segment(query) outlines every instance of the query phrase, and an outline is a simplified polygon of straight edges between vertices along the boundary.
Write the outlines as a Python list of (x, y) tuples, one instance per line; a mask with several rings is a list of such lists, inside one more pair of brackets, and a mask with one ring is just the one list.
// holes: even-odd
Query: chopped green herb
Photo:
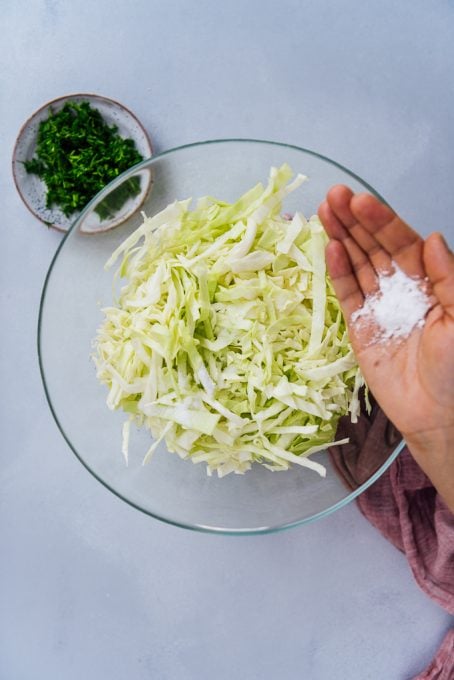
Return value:
[(136, 175), (126, 180), (106, 196), (106, 198), (99, 202), (95, 209), (101, 220), (105, 220), (114, 216), (117, 212), (124, 204), (128, 198), (132, 198), (138, 195), (140, 191), (141, 182), (140, 177)]
[[(46, 207), (51, 208), (57, 205), (67, 217), (81, 209), (107, 184), (125, 170), (143, 160), (132, 139), (124, 139), (119, 135), (117, 126), (107, 124), (98, 110), (92, 107), (87, 101), (79, 103), (67, 102), (59, 112), (54, 112), (50, 106), (50, 116), (39, 124), (36, 155), (33, 159), (23, 162), (27, 173), (38, 175), (46, 184)], [(136, 196), (140, 190), (140, 177), (133, 177), (118, 188), (112, 195), (110, 205), (100, 204), (98, 212), (102, 220), (109, 217), (124, 204), (128, 198)]]

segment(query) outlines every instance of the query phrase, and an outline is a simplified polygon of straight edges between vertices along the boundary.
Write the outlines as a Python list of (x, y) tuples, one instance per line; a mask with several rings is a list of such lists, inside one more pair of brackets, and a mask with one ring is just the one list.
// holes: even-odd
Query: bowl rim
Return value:
[[(31, 205), (24, 194), (20, 180), (18, 178), (16, 166), (18, 161), (17, 156), (18, 147), (26, 130), (32, 122), (34, 118), (53, 105), (59, 104), (76, 99), (83, 99), (89, 101), (96, 109), (96, 101), (112, 105), (121, 111), (126, 112), (135, 122), (143, 135), (149, 150), (149, 155), (141, 163), (148, 160), (154, 156), (154, 151), (153, 142), (150, 135), (135, 113), (129, 108), (117, 100), (103, 95), (91, 92), (73, 92), (59, 96), (47, 101), (32, 112), (22, 124), (14, 142), (11, 160), (11, 170), (16, 190), (22, 201), (31, 214), (41, 222), (50, 228), (65, 234), (70, 231), (74, 223), (85, 210), (79, 211), (72, 220), (70, 227), (67, 229), (56, 223), (50, 223), (44, 219), (40, 212)], [(97, 231), (107, 231), (120, 225), (119, 223)], [(146, 191), (141, 202), (137, 207), (138, 210), (147, 197)], [(123, 174), (129, 172), (129, 167)], [(90, 204), (93, 199), (92, 198), (85, 208)], [(103, 188), (97, 195), (105, 189)], [(125, 218), (129, 219), (129, 215)]]
[(383, 197), (370, 185), (359, 176), (341, 164), (328, 157), (306, 148), (281, 142), (248, 138), (220, 138), (189, 143), (168, 149), (147, 159), (125, 171), (102, 189), (84, 208), (74, 221), (62, 239), (50, 263), (44, 282), (40, 300), (37, 330), (37, 348), (40, 373), (46, 398), (51, 412), (61, 435), (77, 458), (96, 480), (117, 497), (132, 507), (146, 515), (170, 525), (199, 532), (237, 536), (275, 533), (310, 523), (327, 516), (348, 504), (374, 483), (392, 464), (407, 443), (402, 439), (384, 462), (368, 480), (352, 491), (344, 498), (325, 509), (307, 517), (276, 525), (239, 528), (218, 527), (202, 524), (193, 524), (167, 517), (146, 509), (124, 495), (100, 477), (89, 465), (71, 442), (59, 420), (50, 395), (46, 380), (41, 349), (43, 312), (46, 294), (54, 266), (67, 239), (83, 220), (100, 195), (108, 189), (111, 190), (124, 181), (124, 177), (132, 171), (140, 170), (142, 166), (157, 162), (161, 158), (184, 149), (222, 143), (253, 143), (270, 145), (294, 149), (321, 159), (337, 167), (360, 183), (383, 202), (387, 203)]

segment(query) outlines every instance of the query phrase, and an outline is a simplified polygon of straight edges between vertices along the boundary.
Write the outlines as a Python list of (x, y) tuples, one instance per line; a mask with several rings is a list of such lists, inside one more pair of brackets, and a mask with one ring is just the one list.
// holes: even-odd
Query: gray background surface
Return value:
[(15, 135), (29, 114), (49, 99), (71, 92), (96, 92), (122, 101), (138, 115), (153, 137), (156, 152), (188, 142), (229, 136), (262, 138), (298, 144), (334, 158), (367, 180), (423, 234), (440, 229), (454, 242), (453, 216), (454, 5), (451, 0), (345, 1), (160, 0), (121, 1), (5, 0), (1, 3), (0, 134), (0, 182), (2, 199), (0, 288), (1, 316), (0, 617), (0, 680), (154, 679), (159, 680), (405, 680), (428, 664), (451, 620), (417, 588), (405, 559), (366, 522), (353, 504), (317, 523), (277, 535), (238, 538), (196, 534), (159, 523), (139, 513), (109, 493), (80, 465), (59, 434), (45, 401), (36, 355), (36, 325), (42, 283), (61, 236), (38, 223), (21, 203), (11, 180), (10, 161)]

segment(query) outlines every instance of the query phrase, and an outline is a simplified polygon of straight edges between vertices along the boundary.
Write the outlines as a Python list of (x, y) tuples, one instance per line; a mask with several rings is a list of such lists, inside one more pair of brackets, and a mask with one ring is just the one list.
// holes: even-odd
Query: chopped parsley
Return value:
[[(35, 157), (23, 163), (27, 172), (38, 176), (46, 183), (46, 208), (59, 207), (67, 217), (80, 210), (102, 189), (112, 180), (124, 171), (141, 161), (143, 157), (138, 151), (133, 140), (119, 136), (117, 126), (107, 124), (98, 110), (92, 107), (88, 102), (84, 101), (80, 103), (67, 102), (60, 111), (54, 112), (50, 106), (50, 116), (39, 124)], [(103, 220), (120, 208), (128, 198), (133, 197), (140, 192), (140, 177), (133, 177), (115, 191), (115, 199), (109, 207), (100, 204), (98, 213)]]

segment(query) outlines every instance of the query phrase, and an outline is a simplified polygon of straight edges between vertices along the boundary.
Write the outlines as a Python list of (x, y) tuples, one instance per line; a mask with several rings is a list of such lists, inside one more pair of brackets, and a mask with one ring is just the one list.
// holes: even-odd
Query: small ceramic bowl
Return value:
[[(36, 175), (27, 173), (23, 161), (31, 160), (35, 153), (39, 126), (42, 121), (48, 118), (50, 106), (56, 113), (68, 102), (80, 103), (86, 101), (100, 112), (107, 124), (117, 126), (119, 134), (123, 137), (133, 139), (140, 154), (146, 159), (152, 156), (152, 144), (147, 132), (134, 114), (120, 103), (99, 95), (82, 93), (68, 95), (49, 101), (37, 110), (23, 125), (16, 140), (13, 153), (12, 164), (13, 175), (17, 190), (25, 204), (34, 215), (48, 226), (64, 232), (68, 231), (74, 221), (79, 216), (80, 210), (67, 217), (59, 208), (46, 208), (46, 184)], [(84, 233), (94, 233), (107, 230), (117, 226), (131, 216), (142, 204), (147, 196), (152, 184), (152, 173), (141, 171), (140, 176), (140, 192), (133, 198), (128, 199), (114, 215), (106, 219), (102, 219), (95, 213), (89, 221), (85, 221), (81, 228)]]

